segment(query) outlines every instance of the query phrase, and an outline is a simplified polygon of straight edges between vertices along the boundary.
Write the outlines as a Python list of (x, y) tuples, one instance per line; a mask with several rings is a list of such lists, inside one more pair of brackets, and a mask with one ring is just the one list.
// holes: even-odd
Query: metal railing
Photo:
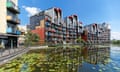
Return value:
[(7, 0), (7, 7), (9, 8), (10, 7), (17, 11), (18, 13), (20, 10), (20, 8), (18, 6), (17, 7), (15, 3), (9, 0)]
[(26, 49), (28, 48), (20, 47), (18, 48), (10, 48), (6, 49), (5, 47), (5, 49), (1, 48), (0, 51), (0, 59), (3, 57), (10, 56), (8, 55), (16, 54), (20, 52), (25, 50)]

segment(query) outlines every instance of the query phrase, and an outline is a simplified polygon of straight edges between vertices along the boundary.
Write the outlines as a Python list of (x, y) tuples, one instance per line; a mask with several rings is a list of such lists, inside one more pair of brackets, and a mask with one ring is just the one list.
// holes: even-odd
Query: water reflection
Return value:
[[(17, 72), (22, 72), (22, 70), (25, 70), (29, 72), (120, 72), (120, 65), (114, 62), (118, 62), (110, 59), (114, 58), (116, 57), (111, 55), (113, 55), (110, 47), (106, 47), (90, 46), (83, 47), (77, 46), (72, 46), (68, 47), (64, 47), (54, 48), (45, 49), (30, 51), (26, 54), (21, 57), (18, 58), (12, 61), (11, 63), (4, 65), (5, 68), (3, 69), (9, 69), (15, 67), (16, 67), (15, 69), (19, 69), (15, 71)], [(27, 69), (24, 67), (27, 63)], [(9, 64), (11, 64), (12, 65), (10, 67)], [(12, 66), (13, 63), (14, 66)], [(14, 65), (17, 65), (17, 67), (16, 66)]]
[[(108, 61), (110, 58), (110, 47), (104, 47), (98, 48), (100, 47), (91, 46), (93, 47), (88, 47), (87, 49), (87, 47), (82, 50), (85, 50), (81, 52), (87, 52), (83, 54), (83, 56), (86, 62), (90, 63), (91, 64), (100, 64), (98, 63), (106, 64), (110, 61)], [(84, 57), (84, 55), (85, 55), (85, 56)]]
[[(49, 62), (53, 64), (53, 66), (51, 68), (58, 72), (58, 71), (61, 72), (75, 72), (79, 71), (80, 72), (84, 72), (79, 70), (81, 69), (79, 68), (81, 68), (85, 65), (87, 65), (92, 64), (93, 66), (98, 65), (96, 64), (101, 64), (105, 65), (109, 63), (110, 57), (110, 47), (101, 47), (101, 48), (93, 46), (86, 46), (86, 47), (70, 48), (67, 47), (65, 48), (60, 47), (62, 48), (50, 49), (48, 49), (46, 54), (47, 56), (48, 63)], [(86, 67), (86, 69), (89, 68), (90, 68), (90, 67)], [(91, 69), (93, 72), (92, 68), (92, 66)], [(49, 64), (48, 67), (50, 66)], [(84, 68), (82, 69), (85, 70)], [(94, 69), (96, 67), (93, 68)], [(87, 71), (83, 71), (85, 72)]]
[(103, 67), (106, 65), (110, 63), (110, 47), (102, 47), (90, 46), (88, 47), (84, 47), (82, 50), (82, 54), (80, 54), (84, 57), (83, 58), (84, 63), (83, 61), (82, 66), (79, 66), (79, 68), (78, 72), (108, 72), (104, 70), (107, 70)]

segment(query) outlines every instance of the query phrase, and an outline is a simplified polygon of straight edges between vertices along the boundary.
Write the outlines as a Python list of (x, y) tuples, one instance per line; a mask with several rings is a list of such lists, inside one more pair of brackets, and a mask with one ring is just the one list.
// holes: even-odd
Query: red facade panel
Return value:
[(37, 34), (38, 36), (39, 34), (40, 40), (40, 41), (44, 41), (45, 39), (45, 32), (44, 28), (38, 28), (34, 30), (32, 30), (32, 32)]
[(85, 41), (87, 41), (87, 35), (82, 35), (81, 38)]

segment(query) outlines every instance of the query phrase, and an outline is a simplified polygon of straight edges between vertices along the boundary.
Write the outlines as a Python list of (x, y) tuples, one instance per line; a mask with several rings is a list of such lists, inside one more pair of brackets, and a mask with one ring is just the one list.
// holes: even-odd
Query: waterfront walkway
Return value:
[(9, 49), (0, 50), (0, 65), (4, 64), (9, 61), (19, 56), (20, 56), (25, 53), (29, 51), (29, 50), (38, 49), (48, 48), (48, 46), (36, 46), (32, 47), (27, 47), (29, 48), (21, 47), (17, 48)]
[(25, 48), (21, 47), (23, 48), (19, 47), (21, 48), (8, 49), (2, 50), (0, 52), (0, 65), (1, 65), (19, 56), (29, 51), (29, 48)]

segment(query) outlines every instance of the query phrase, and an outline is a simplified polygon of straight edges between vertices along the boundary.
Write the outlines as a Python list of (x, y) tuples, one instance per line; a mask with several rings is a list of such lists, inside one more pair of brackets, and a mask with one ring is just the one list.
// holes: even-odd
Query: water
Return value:
[(26, 54), (25, 54), (20, 57), (19, 57), (4, 65), (0, 68), (0, 72), (120, 72), (120, 47), (118, 46), (112, 46), (112, 44), (109, 48), (108, 46), (106, 47), (88, 46), (83, 47), (75, 46), (67, 47), (51, 48), (47, 49), (35, 50), (30, 51)]
[[(120, 52), (120, 47), (114, 46), (110, 46), (112, 47), (109, 47), (105, 48), (107, 47), (100, 49), (99, 49), (96, 51), (91, 51), (91, 48), (88, 52), (88, 53), (91, 52), (89, 53), (93, 53), (92, 54), (88, 54), (89, 59), (86, 60), (88, 61), (86, 61), (82, 64), (83, 65), (78, 68), (78, 72), (120, 72), (120, 56), (119, 58)], [(92, 49), (94, 50), (97, 48)]]

